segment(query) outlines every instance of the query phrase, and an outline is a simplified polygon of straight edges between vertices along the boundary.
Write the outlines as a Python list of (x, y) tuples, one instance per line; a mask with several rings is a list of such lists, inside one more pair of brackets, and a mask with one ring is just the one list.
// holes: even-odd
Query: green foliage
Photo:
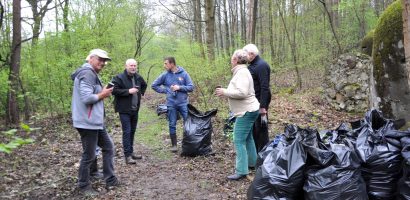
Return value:
[(366, 54), (367, 55), (371, 56), (372, 54), (373, 43), (374, 33), (374, 29), (370, 31), (369, 31), (365, 37), (363, 39), (361, 43), (361, 46), (362, 52)]
[[(7, 153), (7, 154), (11, 153), (14, 149), (18, 148), (23, 145), (33, 143), (34, 141), (33, 139), (29, 138), (23, 138), (16, 136), (16, 135), (18, 131), (17, 129), (10, 129), (10, 130), (2, 132), (7, 141), (10, 141), (6, 143), (0, 143), (0, 152)], [(40, 129), (38, 128), (31, 128), (26, 124), (21, 123), (20, 126), (23, 132), (24, 132), (28, 134), (32, 131)]]

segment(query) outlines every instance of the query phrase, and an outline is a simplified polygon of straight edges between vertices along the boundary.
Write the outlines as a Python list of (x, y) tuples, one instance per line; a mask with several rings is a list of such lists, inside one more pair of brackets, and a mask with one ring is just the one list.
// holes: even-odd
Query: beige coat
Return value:
[(233, 76), (229, 84), (228, 88), (224, 90), (224, 96), (228, 96), (229, 105), (230, 109), (233, 113), (235, 117), (242, 116), (247, 112), (253, 112), (259, 110), (260, 105), (258, 101), (255, 96), (254, 86), (252, 77), (246, 65), (240, 64), (232, 68)]

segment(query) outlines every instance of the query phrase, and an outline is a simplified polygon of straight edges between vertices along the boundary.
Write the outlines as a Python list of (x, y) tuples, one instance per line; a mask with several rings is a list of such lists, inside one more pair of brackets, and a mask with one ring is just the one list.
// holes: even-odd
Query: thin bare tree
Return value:
[(247, 25), (248, 30), (247, 33), (248, 33), (246, 37), (247, 37), (247, 41), (254, 44), (256, 43), (256, 24), (257, 18), (258, 4), (258, 0), (249, 0), (248, 5), (248, 27)]
[(214, 0), (205, 0), (205, 7), (206, 27), (206, 35), (207, 53), (209, 61), (214, 61), (215, 57), (214, 45), (215, 41), (214, 42), (215, 26), (215, 13)]
[(333, 33), (333, 35), (338, 47), (338, 54), (341, 54), (342, 52), (342, 48), (336, 32), (332, 18), (332, 17), (327, 7), (327, 2), (326, 4), (325, 0), (317, 0), (323, 5), (324, 9), (324, 10), (327, 14), (329, 21), (332, 33)]
[(40, 34), (42, 30), (42, 23), (43, 19), (45, 16), (46, 12), (52, 9), (54, 9), (48, 7), (52, 1), (53, 0), (46, 0), (45, 4), (44, 2), (44, 5), (42, 0), (28, 0), (26, 1), (30, 4), (32, 13), (33, 13), (33, 20), (34, 22), (32, 26), (33, 32), (32, 41), (32, 45), (34, 46), (36, 45)]
[(20, 70), (21, 50), (21, 0), (13, 0), (13, 36), (11, 50), (11, 62), (9, 75), (8, 79), (9, 83), (7, 97), (7, 107), (6, 111), (7, 115), (6, 122), (13, 125), (17, 125), (20, 119), (19, 114), (19, 109), (17, 100), (17, 96), (19, 89), (19, 74)]

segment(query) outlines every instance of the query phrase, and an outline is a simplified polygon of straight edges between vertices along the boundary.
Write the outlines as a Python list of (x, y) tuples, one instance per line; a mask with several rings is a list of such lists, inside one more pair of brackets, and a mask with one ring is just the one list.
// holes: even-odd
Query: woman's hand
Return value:
[(224, 96), (224, 90), (226, 89), (222, 88), (216, 88), (215, 93), (216, 96), (220, 97)]

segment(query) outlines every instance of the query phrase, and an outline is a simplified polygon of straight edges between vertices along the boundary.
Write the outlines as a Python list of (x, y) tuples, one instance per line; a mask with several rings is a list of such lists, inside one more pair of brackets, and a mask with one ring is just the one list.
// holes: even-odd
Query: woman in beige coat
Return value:
[(240, 180), (248, 174), (248, 167), (254, 167), (256, 163), (256, 149), (252, 134), (252, 127), (259, 114), (259, 103), (255, 96), (254, 86), (252, 77), (248, 69), (246, 64), (248, 61), (248, 56), (246, 52), (242, 50), (236, 50), (231, 59), (231, 69), (233, 76), (229, 84), (228, 88), (216, 88), (216, 95), (221, 97), (225, 95), (228, 99), (230, 109), (236, 118), (234, 129), (234, 142), (236, 153), (236, 160), (235, 173), (227, 177), (230, 180)]

